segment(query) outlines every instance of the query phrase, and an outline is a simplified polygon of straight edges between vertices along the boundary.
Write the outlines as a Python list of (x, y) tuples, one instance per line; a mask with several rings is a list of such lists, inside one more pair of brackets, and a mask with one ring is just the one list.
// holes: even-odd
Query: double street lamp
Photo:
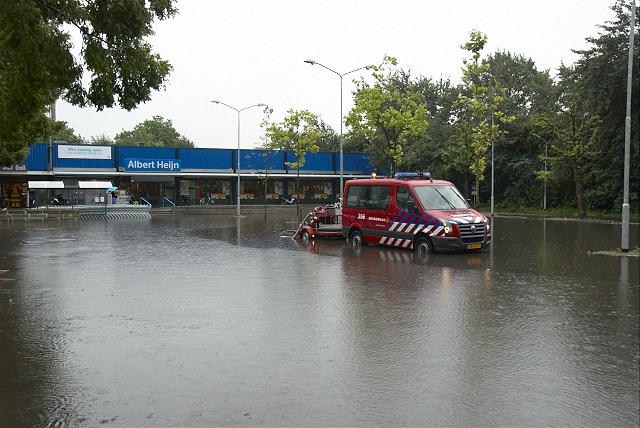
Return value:
[(240, 217), (240, 112), (248, 109), (254, 107), (266, 107), (266, 104), (261, 103), (252, 105), (244, 108), (239, 109), (220, 101), (214, 100), (213, 99), (212, 103), (223, 105), (237, 112), (237, 167), (236, 171), (237, 175), (237, 187), (236, 191), (237, 197), (237, 216)]
[(368, 70), (374, 67), (374, 65), (367, 65), (347, 72), (342, 74), (312, 59), (308, 59), (303, 62), (313, 65), (318, 65), (334, 73), (340, 77), (340, 137), (339, 141), (340, 153), (340, 194), (341, 198), (344, 187), (344, 179), (343, 177), (344, 173), (343, 166), (344, 162), (343, 143), (343, 82), (342, 78), (346, 75), (363, 69), (367, 69)]

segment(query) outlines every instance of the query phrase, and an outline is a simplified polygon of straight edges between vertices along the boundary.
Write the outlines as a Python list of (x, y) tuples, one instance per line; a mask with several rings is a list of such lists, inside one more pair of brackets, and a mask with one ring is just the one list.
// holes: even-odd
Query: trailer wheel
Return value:
[(432, 243), (429, 238), (425, 236), (420, 236), (416, 241), (414, 245), (415, 255), (422, 259), (426, 258), (430, 254), (435, 253)]

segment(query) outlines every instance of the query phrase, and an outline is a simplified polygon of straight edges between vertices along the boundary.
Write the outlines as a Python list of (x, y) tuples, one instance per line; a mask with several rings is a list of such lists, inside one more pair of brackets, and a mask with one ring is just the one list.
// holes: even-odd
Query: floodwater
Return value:
[[(480, 253), (430, 256), (416, 261), (410, 251), (369, 247), (354, 253), (345, 241), (313, 241), (304, 245), (282, 235), (293, 224), (286, 215), (268, 217), (172, 216), (141, 220), (86, 220), (64, 223), (0, 224), (0, 271), (0, 303), (0, 427), (396, 426), (639, 426), (639, 258), (590, 255), (589, 252), (619, 248), (621, 225), (604, 223), (495, 217), (493, 248)], [(631, 225), (631, 248), (638, 246), (638, 225)]]

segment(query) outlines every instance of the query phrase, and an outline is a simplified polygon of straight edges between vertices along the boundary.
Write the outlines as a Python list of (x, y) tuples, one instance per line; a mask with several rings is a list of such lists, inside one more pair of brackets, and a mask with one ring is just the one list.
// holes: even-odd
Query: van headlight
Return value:
[(449, 221), (443, 220), (441, 220), (443, 225), (443, 229), (445, 233), (445, 236), (450, 237), (454, 237), (458, 238), (460, 237), (460, 233), (458, 228), (456, 224)]

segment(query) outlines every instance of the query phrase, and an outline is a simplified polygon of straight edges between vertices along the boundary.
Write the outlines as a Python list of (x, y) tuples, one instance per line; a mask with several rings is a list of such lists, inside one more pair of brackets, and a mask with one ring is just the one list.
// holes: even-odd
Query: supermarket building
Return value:
[[(23, 163), (0, 168), (0, 200), (5, 208), (27, 208), (48, 205), (53, 197), (61, 196), (65, 204), (88, 205), (104, 203), (106, 182), (117, 188), (122, 202), (145, 203), (157, 206), (211, 203), (222, 205), (235, 205), (238, 194), (243, 204), (280, 204), (283, 198), (299, 197), (302, 204), (332, 204), (340, 195), (340, 155), (335, 152), (306, 153), (304, 166), (299, 170), (299, 188), (297, 188), (298, 171), (287, 166), (286, 162), (296, 162), (294, 152), (259, 149), (219, 149), (173, 148), (138, 146), (103, 146), (36, 143), (29, 148), (29, 154)], [(343, 180), (368, 177), (374, 170), (366, 153), (344, 153)]]

